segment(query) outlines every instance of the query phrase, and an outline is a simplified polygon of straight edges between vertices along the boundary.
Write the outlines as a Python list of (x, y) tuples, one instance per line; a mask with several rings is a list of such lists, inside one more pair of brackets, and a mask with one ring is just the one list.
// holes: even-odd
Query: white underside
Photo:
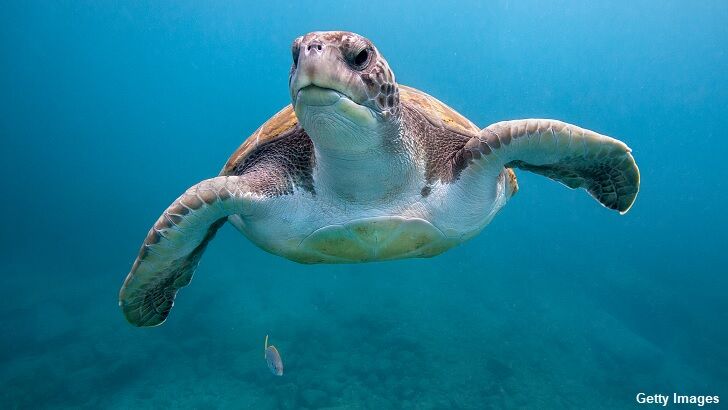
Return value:
[[(351, 263), (417, 257), (430, 257), (443, 252), (473, 237), (483, 229), (507, 201), (510, 190), (502, 169), (496, 170), (469, 169), (453, 184), (436, 183), (427, 197), (421, 196), (422, 181), (414, 180), (402, 187), (405, 192), (390, 199), (385, 197), (371, 203), (353, 202), (325, 189), (318, 188), (316, 195), (300, 190), (293, 194), (263, 200), (252, 205), (249, 214), (229, 216), (229, 221), (256, 245), (269, 252), (303, 263)], [(472, 163), (473, 168), (480, 166)]]

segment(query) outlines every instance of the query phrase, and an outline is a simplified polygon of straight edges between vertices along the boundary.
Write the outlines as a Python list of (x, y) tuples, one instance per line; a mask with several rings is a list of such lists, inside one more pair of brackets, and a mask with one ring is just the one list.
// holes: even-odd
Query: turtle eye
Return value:
[(368, 51), (365, 49), (363, 50), (357, 54), (354, 60), (355, 65), (360, 66), (362, 66), (368, 59)]
[(370, 60), (371, 54), (368, 48), (364, 48), (357, 53), (350, 57), (350, 63), (354, 68), (358, 70), (362, 70), (366, 68)]

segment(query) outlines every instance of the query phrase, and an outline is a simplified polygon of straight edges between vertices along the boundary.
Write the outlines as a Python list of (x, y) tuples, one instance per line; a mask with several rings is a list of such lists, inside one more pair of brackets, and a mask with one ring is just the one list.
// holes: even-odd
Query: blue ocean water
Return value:
[[(0, 16), (0, 119), (3, 227), (0, 236), (0, 408), (373, 408), (629, 408), (638, 392), (716, 395), (728, 402), (728, 318), (725, 195), (728, 112), (728, 3), (721, 1), (613, 1), (383, 2), (267, 2), (258, 4), (218, 2), (4, 2)], [(518, 171), (520, 191), (479, 237), (436, 258), (356, 265), (300, 265), (258, 250), (229, 225), (222, 229), (207, 251), (191, 286), (182, 290), (169, 320), (162, 327), (139, 329), (126, 323), (117, 305), (118, 290), (149, 227), (169, 203), (191, 184), (216, 175), (232, 151), (266, 119), (289, 102), (287, 83), (292, 39), (311, 30), (353, 30), (371, 39), (388, 60), (399, 82), (427, 91), (482, 126), (505, 119), (537, 117), (560, 119), (619, 138), (631, 146), (642, 173), (641, 192), (633, 209), (624, 217), (600, 207), (582, 191), (573, 191), (537, 175)], [(263, 357), (263, 339), (269, 333), (285, 362), (284, 377), (271, 376)]]

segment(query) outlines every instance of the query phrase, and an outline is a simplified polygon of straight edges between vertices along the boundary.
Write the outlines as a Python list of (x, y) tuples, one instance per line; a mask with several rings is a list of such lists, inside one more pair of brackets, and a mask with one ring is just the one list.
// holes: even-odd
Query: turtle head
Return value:
[(289, 86), (293, 106), (300, 123), (316, 143), (327, 145), (347, 145), (353, 148), (357, 145), (365, 146), (373, 141), (366, 141), (367, 136), (382, 135), (381, 127), (395, 126), (399, 123), (400, 111), (398, 88), (394, 76), (388, 64), (371, 41), (355, 33), (339, 31), (313, 32), (295, 39), (292, 45), (293, 62), (289, 78)]

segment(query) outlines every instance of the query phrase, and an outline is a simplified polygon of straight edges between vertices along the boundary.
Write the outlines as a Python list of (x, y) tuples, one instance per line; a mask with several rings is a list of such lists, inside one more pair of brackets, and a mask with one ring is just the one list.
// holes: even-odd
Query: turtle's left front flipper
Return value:
[(177, 291), (189, 283), (207, 245), (226, 220), (228, 215), (242, 213), (253, 197), (242, 177), (236, 176), (220, 176), (198, 183), (190, 188), (167, 208), (150, 230), (131, 269), (120, 291), (119, 304), (127, 320), (137, 326), (154, 326), (163, 323), (172, 308)]
[(639, 190), (640, 178), (639, 172), (629, 147), (620, 141), (561, 121), (538, 119), (528, 119), (500, 122), (489, 126), (481, 131), (479, 136), (471, 138), (461, 150), (457, 152), (453, 162), (464, 169), (471, 161), (486, 161), (490, 166), (493, 160), (500, 166), (513, 167), (537, 173), (558, 181), (571, 188), (584, 188), (605, 207), (616, 210), (623, 214), (627, 212), (634, 202)]

